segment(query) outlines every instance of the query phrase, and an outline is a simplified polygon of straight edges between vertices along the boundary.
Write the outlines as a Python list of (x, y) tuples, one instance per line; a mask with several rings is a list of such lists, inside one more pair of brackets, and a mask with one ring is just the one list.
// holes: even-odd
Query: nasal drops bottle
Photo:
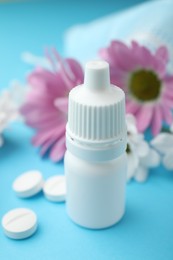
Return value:
[(123, 91), (119, 88), (110, 84), (109, 65), (106, 61), (91, 61), (86, 64), (85, 70), (84, 83), (72, 89), (69, 94), (69, 99), (68, 120), (66, 128), (66, 145), (67, 149), (64, 162), (67, 185), (67, 197), (66, 202), (67, 212), (70, 218), (76, 223), (81, 226), (92, 229), (99, 229), (106, 228), (115, 224), (121, 219), (125, 211), (125, 197), (126, 175), (127, 166), (126, 149), (126, 135), (125, 112), (125, 96)]

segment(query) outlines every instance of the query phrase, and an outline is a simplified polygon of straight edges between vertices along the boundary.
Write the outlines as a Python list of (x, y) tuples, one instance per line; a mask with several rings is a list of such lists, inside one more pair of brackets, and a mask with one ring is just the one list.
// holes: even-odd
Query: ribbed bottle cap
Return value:
[(91, 61), (86, 64), (84, 82), (84, 84), (76, 87), (71, 90), (69, 96), (69, 108), (68, 115), (67, 132), (70, 137), (75, 140), (87, 143), (105, 143), (122, 139), (126, 138), (125, 111), (125, 96), (123, 91), (119, 88), (110, 84), (109, 68), (109, 64), (104, 61)]

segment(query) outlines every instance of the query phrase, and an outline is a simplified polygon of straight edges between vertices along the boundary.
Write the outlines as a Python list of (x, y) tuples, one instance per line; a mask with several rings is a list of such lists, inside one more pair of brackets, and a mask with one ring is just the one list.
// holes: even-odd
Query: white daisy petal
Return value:
[(147, 155), (149, 152), (149, 146), (147, 142), (143, 141), (141, 141), (136, 147), (136, 153), (137, 153), (139, 157), (143, 157), (147, 156)]
[(163, 158), (163, 163), (165, 167), (169, 170), (172, 170), (173, 168), (173, 148), (172, 151), (171, 151), (167, 153), (166, 154)]
[(132, 134), (136, 134), (137, 133), (137, 129), (136, 126), (135, 126), (132, 124), (128, 124), (127, 127), (127, 132)]
[(136, 125), (136, 119), (133, 114), (126, 114), (126, 118), (127, 124), (129, 123), (133, 125)]
[(128, 154), (127, 155), (128, 162), (127, 175), (127, 180), (130, 180), (134, 175), (137, 168), (139, 164), (139, 160), (135, 153), (130, 153)]
[(127, 128), (128, 133), (135, 134), (138, 132), (137, 129), (136, 125), (136, 121), (135, 117), (131, 114), (127, 114), (126, 116), (126, 120)]
[(148, 176), (148, 169), (145, 167), (139, 166), (138, 169), (137, 169), (134, 177), (136, 181), (141, 182), (145, 182)]
[(140, 142), (144, 140), (144, 135), (142, 134), (136, 133), (134, 134), (135, 133), (129, 135), (129, 139), (131, 139), (134, 143), (138, 144), (136, 143)]
[(169, 152), (167, 151), (173, 148), (173, 135), (169, 133), (162, 133), (158, 134), (151, 142), (151, 145), (157, 150), (161, 153), (164, 153), (162, 154)]
[[(16, 120), (19, 116), (19, 108), (23, 99), (25, 95), (25, 89), (19, 82), (13, 81), (8, 89), (3, 90), (0, 94), (0, 133), (2, 133), (6, 127), (7, 127), (10, 122)], [(3, 144), (2, 137), (0, 137), (0, 147)]]
[(157, 167), (160, 163), (160, 156), (154, 149), (150, 148), (149, 151), (149, 152), (146, 157), (141, 158), (140, 163), (141, 161), (141, 164), (147, 167)]
[(128, 155), (127, 153), (128, 163), (127, 180), (132, 179), (130, 178), (135, 178), (136, 180), (141, 182), (146, 180), (148, 175), (148, 168), (152, 167), (156, 167), (159, 163), (160, 162), (160, 158), (158, 154), (154, 149), (150, 148), (149, 144), (144, 139), (144, 134), (138, 132), (137, 128), (136, 127), (136, 121), (134, 117), (134, 116), (128, 114), (126, 118), (127, 128), (128, 133), (127, 134), (127, 138), (129, 150)]
[(26, 97), (26, 95), (29, 90), (29, 86), (27, 85), (23, 86), (18, 80), (12, 80), (10, 83), (10, 87), (9, 89), (11, 101), (12, 99), (15, 105), (15, 107), (20, 107), (23, 103)]

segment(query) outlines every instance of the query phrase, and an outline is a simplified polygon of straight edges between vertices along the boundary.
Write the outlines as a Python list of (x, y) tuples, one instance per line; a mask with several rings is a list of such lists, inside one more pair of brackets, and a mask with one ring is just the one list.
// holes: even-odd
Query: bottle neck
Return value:
[(66, 134), (66, 144), (67, 150), (77, 157), (84, 160), (92, 162), (97, 161), (101, 162), (102, 161), (112, 160), (117, 158), (123, 154), (125, 152), (127, 144), (126, 138), (120, 140), (113, 143), (108, 144), (110, 145), (95, 146), (91, 145), (92, 146), (81, 144), (83, 143), (78, 142), (70, 137), (70, 136), (67, 131)]

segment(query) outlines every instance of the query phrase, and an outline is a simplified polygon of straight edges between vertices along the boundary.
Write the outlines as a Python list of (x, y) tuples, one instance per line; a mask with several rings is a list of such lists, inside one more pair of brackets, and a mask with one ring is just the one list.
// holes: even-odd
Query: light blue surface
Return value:
[[(65, 211), (65, 204), (56, 204), (48, 202), (41, 194), (33, 198), (25, 200), (18, 199), (13, 192), (11, 188), (12, 183), (16, 176), (24, 171), (35, 168), (42, 171), (45, 178), (55, 174), (63, 173), (63, 163), (57, 164), (53, 164), (47, 159), (40, 159), (37, 149), (31, 146), (30, 141), (33, 134), (32, 130), (21, 124), (15, 124), (10, 129), (5, 131), (5, 145), (0, 151), (0, 219), (6, 211), (16, 207), (28, 207), (32, 209), (37, 213), (39, 221), (39, 228), (37, 233), (32, 238), (21, 241), (14, 241), (7, 238), (3, 235), (2, 229), (0, 229), (0, 260), (10, 260), (14, 259), (23, 260), (67, 260), (144, 260), (173, 260), (173, 173), (165, 171), (162, 167), (152, 171), (148, 182), (144, 184), (140, 184), (133, 182), (127, 185), (127, 206), (126, 213), (122, 221), (115, 226), (109, 229), (97, 231), (92, 231), (81, 228), (72, 223), (68, 218)], [(99, 1), (94, 0), (84, 6), (80, 4), (59, 4), (53, 1), (49, 2), (10, 4), (0, 5), (0, 86), (3, 87), (7, 85), (10, 79), (14, 78), (22, 79), (24, 74), (28, 68), (20, 60), (20, 52), (27, 50), (40, 55), (43, 46), (47, 44), (56, 45), (62, 52), (62, 34), (67, 27), (74, 23), (81, 22), (85, 22), (96, 17), (106, 14), (114, 9), (122, 9), (122, 3), (116, 3), (110, 2), (110, 5), (103, 2), (98, 10), (96, 7)], [(140, 2), (138, 1), (127, 1), (128, 5), (133, 2)], [(81, 10), (85, 10), (84, 14)]]

